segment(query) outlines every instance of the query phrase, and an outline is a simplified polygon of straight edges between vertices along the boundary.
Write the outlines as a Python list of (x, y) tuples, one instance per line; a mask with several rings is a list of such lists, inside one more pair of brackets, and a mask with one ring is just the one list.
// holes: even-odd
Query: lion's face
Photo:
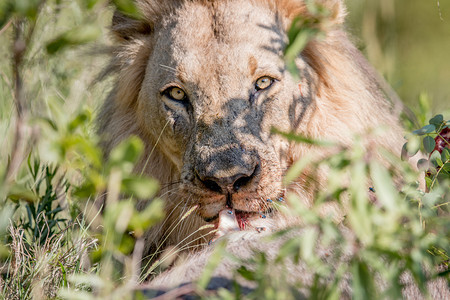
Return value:
[[(291, 163), (304, 156), (319, 159), (334, 149), (289, 142), (280, 136), (270, 133), (273, 127), (286, 132), (291, 131), (315, 139), (334, 140), (344, 147), (351, 146), (355, 134), (366, 135), (371, 128), (386, 127), (391, 129), (381, 135), (368, 135), (366, 146), (372, 153), (381, 146), (399, 154), (403, 140), (397, 114), (387, 99), (380, 80), (348, 38), (342, 27), (345, 11), (342, 0), (314, 0), (329, 11), (321, 37), (311, 39), (296, 59), (300, 80), (295, 80), (286, 69), (283, 59), (283, 51), (287, 42), (286, 31), (295, 16), (312, 17), (304, 0), (164, 0), (136, 0), (143, 13), (143, 20), (133, 20), (118, 13), (114, 15), (112, 28), (117, 42), (113, 50), (113, 58), (108, 70), (117, 75), (117, 80), (100, 113), (99, 131), (105, 140), (103, 147), (107, 153), (123, 139), (131, 135), (140, 135), (146, 146), (144, 155), (136, 168), (137, 172), (156, 177), (164, 188), (160, 194), (166, 199), (166, 220), (146, 234), (148, 252), (151, 247), (158, 248), (160, 243), (175, 245), (205, 242), (200, 231), (205, 220), (220, 224), (216, 217), (221, 213), (234, 212), (241, 229), (239, 221), (252, 219), (250, 225), (263, 221), (271, 223), (276, 230), (288, 216), (273, 213), (272, 218), (258, 218), (259, 214), (271, 212), (271, 202), (283, 195), (282, 177)], [(315, 192), (326, 184), (326, 170), (310, 170), (306, 168), (288, 188), (289, 192), (294, 192), (306, 206), (314, 202)], [(183, 213), (196, 206), (196, 213), (184, 218)], [(139, 209), (146, 204), (142, 200)]]
[(283, 195), (281, 179), (288, 165), (289, 142), (271, 133), (272, 126), (286, 131), (292, 129), (294, 121), (302, 109), (302, 96), (298, 87), (286, 69), (282, 57), (286, 39), (281, 23), (276, 14), (266, 7), (239, 1), (223, 1), (216, 4), (214, 10), (198, 3), (185, 3), (182, 8), (174, 10), (171, 17), (163, 20), (155, 28), (153, 48), (149, 58), (144, 79), (138, 100), (138, 125), (159, 140), (157, 145), (178, 168), (183, 188), (182, 192), (190, 205), (199, 204), (199, 214), (206, 220), (213, 220), (223, 208), (230, 207), (243, 212), (259, 213), (268, 210), (268, 199), (274, 200)]

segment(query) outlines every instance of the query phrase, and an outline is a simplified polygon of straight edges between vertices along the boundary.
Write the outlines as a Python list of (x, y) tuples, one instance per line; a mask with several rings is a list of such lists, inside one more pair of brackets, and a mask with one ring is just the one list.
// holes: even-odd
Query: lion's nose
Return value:
[(238, 192), (243, 186), (249, 185), (251, 181), (255, 178), (258, 172), (259, 165), (258, 164), (253, 168), (242, 172), (241, 168), (241, 172), (230, 176), (205, 176), (197, 173), (197, 175), (202, 184), (208, 189), (214, 192), (225, 194)]

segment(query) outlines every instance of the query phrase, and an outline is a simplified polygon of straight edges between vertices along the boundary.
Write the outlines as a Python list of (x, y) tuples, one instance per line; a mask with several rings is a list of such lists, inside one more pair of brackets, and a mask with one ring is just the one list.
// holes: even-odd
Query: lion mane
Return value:
[[(370, 137), (367, 145), (375, 149), (380, 145), (400, 155), (403, 140), (398, 120), (399, 109), (390, 100), (382, 82), (350, 40), (344, 29), (345, 6), (338, 0), (316, 0), (330, 12), (324, 35), (310, 40), (296, 61), (300, 82), (288, 73), (283, 60), (283, 51), (287, 43), (287, 30), (295, 16), (308, 17), (309, 12), (304, 1), (298, 0), (164, 0), (138, 0), (137, 4), (143, 16), (137, 21), (117, 12), (113, 16), (112, 29), (114, 41), (113, 56), (108, 71), (115, 76), (115, 84), (100, 111), (99, 132), (103, 138), (103, 147), (107, 153), (122, 140), (132, 135), (139, 136), (145, 144), (145, 151), (135, 170), (159, 179), (162, 187), (160, 195), (165, 201), (166, 219), (147, 233), (145, 255), (162, 246), (202, 245), (210, 239), (195, 231), (214, 217), (222, 209), (231, 205), (237, 210), (257, 212), (265, 208), (264, 201), (280, 196), (286, 188), (295, 191), (305, 203), (311, 204), (313, 192), (306, 182), (306, 176), (300, 176), (292, 187), (282, 187), (282, 177), (291, 164), (303, 156), (313, 153), (319, 157), (328, 151), (308, 145), (290, 143), (269, 130), (274, 127), (287, 132), (292, 131), (311, 138), (333, 140), (348, 146), (352, 144), (354, 135), (367, 133), (370, 129), (384, 126), (390, 129), (381, 135)], [(183, 215), (194, 207), (196, 211), (182, 219)], [(139, 204), (141, 209), (148, 202), (144, 199)], [(260, 88), (269, 81), (272, 86)], [(315, 188), (321, 188), (320, 177)]]

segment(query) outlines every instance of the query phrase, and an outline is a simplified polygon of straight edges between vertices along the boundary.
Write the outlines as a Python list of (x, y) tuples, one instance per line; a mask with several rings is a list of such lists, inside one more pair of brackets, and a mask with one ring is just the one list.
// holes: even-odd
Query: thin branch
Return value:
[(12, 23), (13, 21), (11, 18), (0, 30), (0, 35), (2, 35), (9, 27)]
[[(6, 182), (11, 181), (15, 176), (25, 156), (26, 137), (28, 109), (25, 96), (25, 90), (23, 84), (23, 76), (22, 72), (25, 56), (31, 42), (36, 27), (37, 19), (27, 19), (23, 17), (22, 18), (12, 19), (11, 20), (13, 27), (13, 36), (12, 51), (13, 55), (12, 60), (12, 66), (14, 93), (14, 102), (17, 115), (15, 125), (15, 133), (12, 146), (10, 159), (6, 170), (5, 177)], [(37, 16), (41, 8), (46, 1), (47, 0), (41, 0), (38, 10)], [(29, 28), (25, 30), (26, 21), (28, 21)]]
[(159, 296), (152, 298), (155, 300), (162, 300), (177, 299), (183, 296), (189, 295), (195, 293), (195, 287), (191, 284), (187, 284), (185, 285), (184, 285), (169, 291)]
[(22, 19), (13, 21), (13, 41), (12, 50), (13, 54), (12, 65), (13, 76), (14, 96), (14, 101), (17, 116), (15, 124), (15, 133), (11, 151), (11, 156), (6, 172), (6, 181), (11, 180), (15, 175), (23, 158), (24, 146), (25, 143), (24, 138), (26, 127), (25, 120), (27, 112), (25, 105), (25, 99), (24, 95), (22, 73), (21, 74), (22, 65), (27, 46), (25, 40), (23, 39), (24, 21)]
[(441, 2), (437, 1), (437, 5), (440, 19), (441, 21), (445, 21), (444, 20), (442, 16), (442, 13), (440, 5), (440, 3)]

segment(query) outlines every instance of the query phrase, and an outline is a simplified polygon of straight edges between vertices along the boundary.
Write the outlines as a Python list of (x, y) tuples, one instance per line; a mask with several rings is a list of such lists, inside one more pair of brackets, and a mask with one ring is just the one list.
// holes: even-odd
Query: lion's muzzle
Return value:
[(224, 170), (213, 170), (207, 173), (206, 168), (202, 168), (196, 170), (196, 175), (199, 181), (203, 186), (211, 191), (226, 195), (232, 194), (238, 192), (241, 188), (250, 186), (255, 182), (259, 172), (259, 163), (254, 160), (253, 164), (245, 165), (233, 165)]

